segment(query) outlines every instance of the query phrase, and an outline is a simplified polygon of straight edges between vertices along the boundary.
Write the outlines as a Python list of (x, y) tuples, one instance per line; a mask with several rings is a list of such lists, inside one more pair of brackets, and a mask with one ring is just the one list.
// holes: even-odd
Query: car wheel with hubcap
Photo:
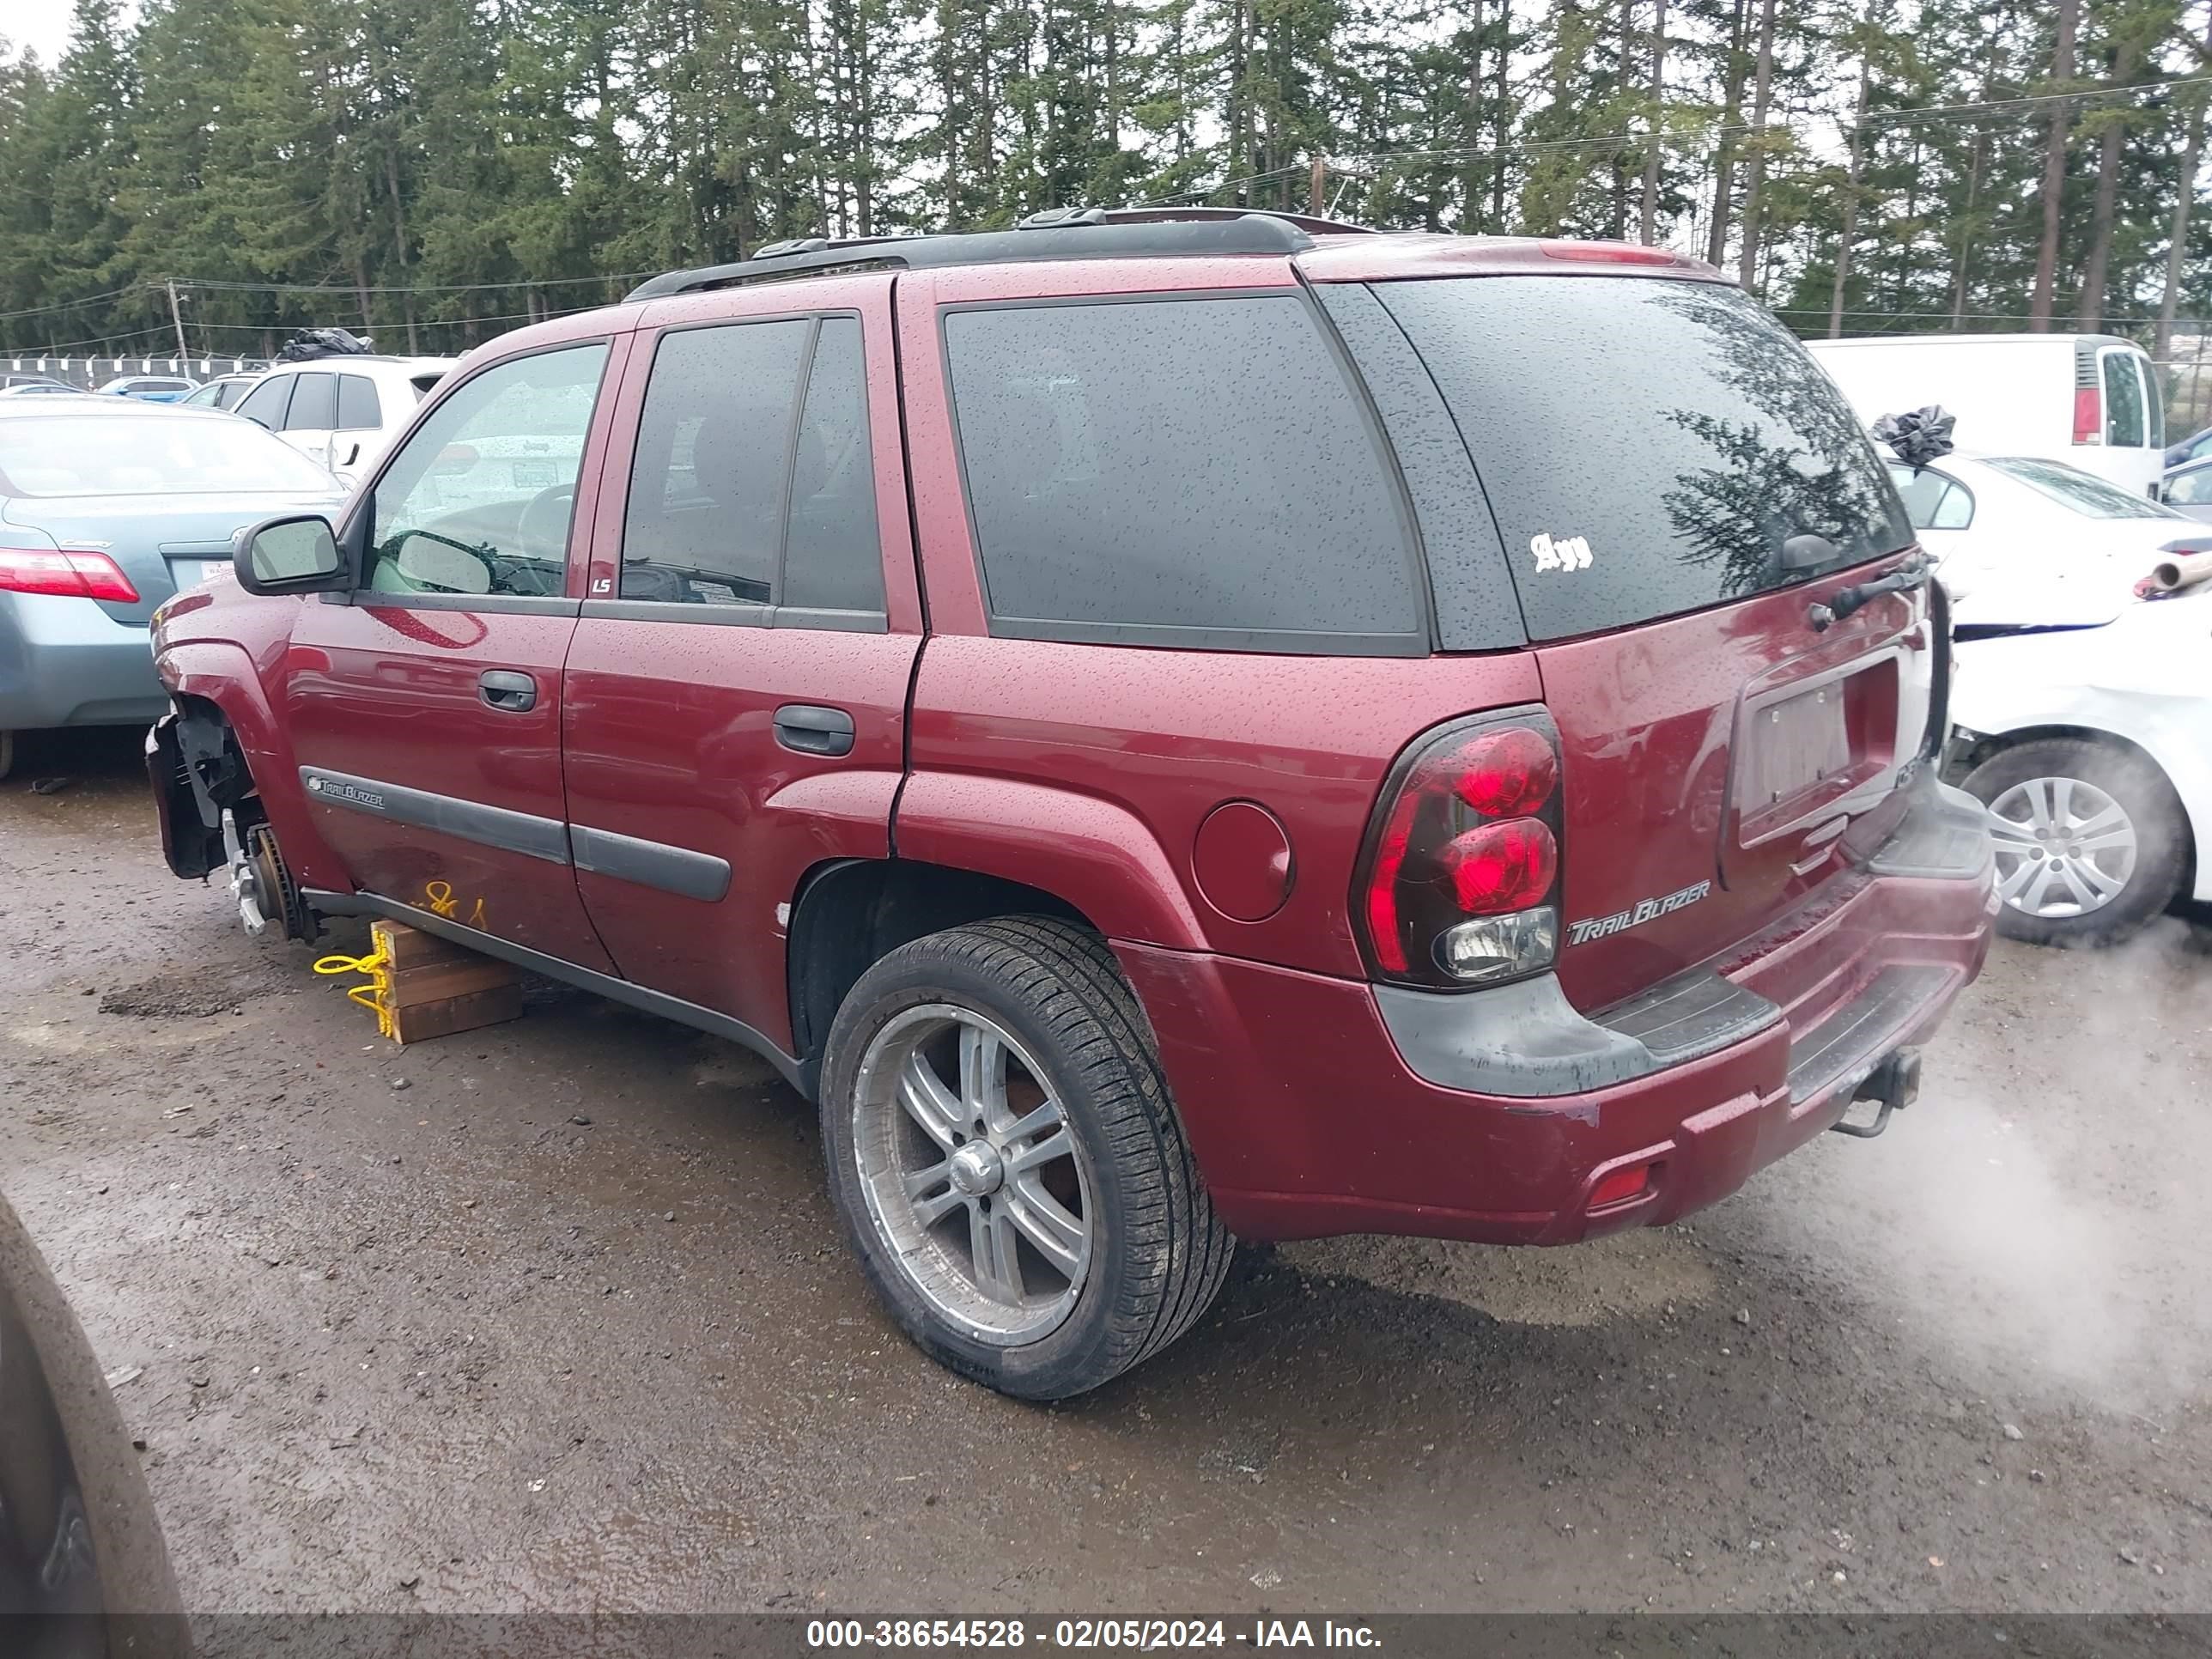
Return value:
[(1233, 1248), (1199, 1180), (1136, 1001), (1103, 939), (1057, 919), (1007, 918), (949, 930), (898, 947), (870, 969), (844, 1000), (830, 1031), (820, 1101), (832, 1197), (872, 1284), (909, 1336), (942, 1364), (1006, 1393), (1040, 1401), (1063, 1398), (1094, 1388), (1169, 1345), (1201, 1316), (1224, 1278)]
[(1987, 808), (1996, 857), (2000, 933), (2029, 942), (2054, 945), (2107, 945), (2132, 933), (2175, 897), (2187, 862), (2186, 818), (2179, 799), (2163, 774), (2144, 756), (2113, 744), (2076, 738), (2045, 738), (2001, 750), (1973, 770), (1965, 785)]

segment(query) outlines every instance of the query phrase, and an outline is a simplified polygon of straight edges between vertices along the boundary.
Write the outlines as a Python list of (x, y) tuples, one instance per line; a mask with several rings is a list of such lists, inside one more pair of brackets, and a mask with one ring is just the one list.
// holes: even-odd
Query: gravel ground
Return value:
[(1251, 1253), (1212, 1316), (1158, 1363), (1067, 1407), (1028, 1408), (948, 1378), (897, 1337), (835, 1237), (809, 1110), (745, 1052), (580, 994), (535, 986), (522, 1022), (396, 1052), (297, 947), (247, 940), (216, 891), (169, 878), (128, 741), (76, 745), (81, 775), (56, 794), (0, 785), (0, 1172), (110, 1368), (143, 1368), (121, 1385), (187, 1603), (198, 1610), (2212, 1610), (2211, 962), (2205, 930), (2170, 918), (2125, 951), (2089, 957), (2002, 946), (1928, 1056), (1924, 1098), (1876, 1143), (1822, 1140), (1689, 1224), (1552, 1253), (1360, 1238)]

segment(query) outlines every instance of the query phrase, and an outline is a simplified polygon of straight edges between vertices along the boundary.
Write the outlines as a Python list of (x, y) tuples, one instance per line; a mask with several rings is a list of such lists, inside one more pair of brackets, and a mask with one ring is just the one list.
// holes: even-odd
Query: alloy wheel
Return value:
[(1036, 1340), (1067, 1319), (1080, 1296), (1092, 1258), (1095, 1210), (1085, 1154), (1045, 1073), (1004, 1029), (974, 1009), (938, 1002), (904, 1010), (878, 1030), (859, 1064), (852, 1123), (858, 1172), (872, 1220), (903, 1273), (936, 1310), (978, 1340), (1005, 1346)]

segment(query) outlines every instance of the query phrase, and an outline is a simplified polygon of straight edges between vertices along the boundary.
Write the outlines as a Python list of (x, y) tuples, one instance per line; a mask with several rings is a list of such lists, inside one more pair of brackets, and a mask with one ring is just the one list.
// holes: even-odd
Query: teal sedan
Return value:
[(154, 670), (148, 623), (162, 600), (209, 579), (228, 579), (231, 536), (240, 527), (282, 513), (336, 514), (344, 493), (331, 473), (260, 428), (216, 410), (94, 397), (0, 399), (0, 777), (14, 766), (16, 733), (24, 730), (149, 725), (168, 708)]

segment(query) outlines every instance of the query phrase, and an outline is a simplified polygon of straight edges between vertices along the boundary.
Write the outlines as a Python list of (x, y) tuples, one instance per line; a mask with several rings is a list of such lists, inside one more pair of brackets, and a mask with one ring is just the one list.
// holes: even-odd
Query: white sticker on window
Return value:
[(1594, 556), (1586, 538), (1578, 536), (1556, 538), (1547, 533), (1540, 532), (1532, 538), (1530, 546), (1534, 560), (1534, 567), (1539, 572), (1556, 570), (1572, 571), (1589, 568)]

